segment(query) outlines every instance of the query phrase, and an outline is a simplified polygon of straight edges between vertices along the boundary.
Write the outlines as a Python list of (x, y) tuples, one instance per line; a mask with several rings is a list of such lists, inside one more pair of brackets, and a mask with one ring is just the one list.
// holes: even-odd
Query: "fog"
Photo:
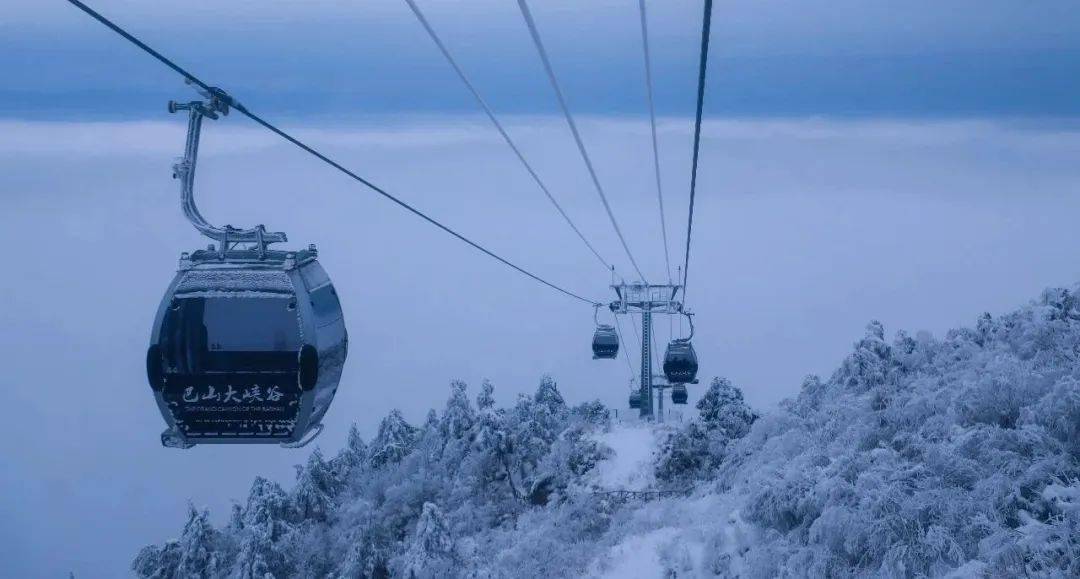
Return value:
[[(938, 333), (1028, 301), (1044, 287), (1077, 282), (1075, 217), (1080, 211), (1080, 128), (1063, 121), (713, 120), (706, 122), (687, 302), (697, 314), (697, 344), (704, 381), (719, 374), (735, 381), (753, 405), (766, 409), (796, 392), (805, 374), (831, 372), (870, 319), (880, 319), (887, 329)], [(200, 447), (185, 451), (160, 448), (161, 423), (142, 366), (152, 318), (181, 252), (205, 245), (179, 212), (178, 183), (169, 179), (171, 161), (182, 152), (184, 126), (178, 122), (44, 123), (0, 121), (0, 238), (7, 250), (0, 290), (0, 341), (7, 411), (0, 427), (0, 576), (122, 576), (139, 546), (167, 539), (180, 528), (188, 499), (223, 519), (257, 474), (287, 483), (308, 452), (272, 447)], [(487, 258), (238, 117), (205, 126), (195, 193), (208, 220), (242, 226), (260, 223), (289, 234), (291, 247), (315, 243), (341, 297), (352, 340), (345, 376), (317, 446), (336, 452), (352, 422), (368, 437), (388, 410), (399, 407), (414, 422), (445, 401), (448, 381), (492, 379), (501, 405), (534, 388), (544, 373), (552, 374), (570, 403), (598, 398), (614, 408), (625, 408), (629, 374), (625, 360), (591, 361), (592, 310)], [(609, 276), (553, 210), (503, 144), (480, 118), (430, 118), (407, 122), (354, 120), (349, 126), (307, 125), (296, 132), (361, 174), (534, 273), (593, 299), (612, 299)], [(666, 278), (646, 122), (639, 119), (590, 118), (581, 127), (634, 255), (654, 282)], [(507, 124), (552, 190), (604, 256), (629, 278), (631, 271), (563, 125), (557, 119), (518, 116)], [(682, 261), (686, 214), (690, 121), (671, 118), (661, 121), (661, 148), (673, 267)], [(657, 319), (659, 338), (668, 339), (668, 321)]]

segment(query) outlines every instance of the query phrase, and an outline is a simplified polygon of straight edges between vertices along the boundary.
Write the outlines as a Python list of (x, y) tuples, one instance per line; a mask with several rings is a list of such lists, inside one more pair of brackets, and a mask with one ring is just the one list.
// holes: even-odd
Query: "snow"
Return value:
[(207, 292), (227, 293), (231, 292), (251, 292), (277, 294), (294, 294), (294, 288), (291, 280), (286, 272), (275, 270), (231, 270), (191, 270), (186, 273), (176, 287), (175, 293), (179, 295)]
[(594, 484), (606, 490), (645, 490), (655, 483), (652, 467), (657, 448), (657, 431), (648, 424), (641, 422), (615, 423), (610, 430), (595, 434), (592, 439), (614, 451), (612, 455), (598, 464), (594, 471)]
[[(728, 503), (712, 495), (700, 495), (647, 503), (634, 511), (631, 517), (619, 527), (622, 532), (617, 541), (594, 559), (588, 566), (585, 575), (594, 579), (636, 578), (712, 576), (706, 569), (707, 555), (710, 549), (728, 556), (733, 562), (744, 539), (741, 535), (740, 522)], [(710, 542), (707, 530), (716, 527), (719, 521), (726, 522), (718, 527), (726, 533), (726, 538), (718, 542)], [(739, 567), (734, 563), (731, 568), (738, 577)]]
[(663, 577), (665, 570), (661, 557), (661, 547), (670, 543), (678, 536), (680, 530), (668, 527), (640, 535), (632, 536), (613, 547), (604, 558), (595, 562), (588, 572), (588, 576), (595, 579), (651, 579)]

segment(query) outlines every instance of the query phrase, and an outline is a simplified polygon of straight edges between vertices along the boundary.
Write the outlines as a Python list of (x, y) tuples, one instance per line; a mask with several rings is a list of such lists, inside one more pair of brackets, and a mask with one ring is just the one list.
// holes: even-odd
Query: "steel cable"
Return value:
[(566, 120), (598, 194), (626, 254), (642, 281), (646, 280), (631, 251), (614, 215), (606, 195), (597, 175), (562, 91), (526, 0), (516, 0), (519, 6), (550, 83), (554, 90), (560, 107)]
[(611, 267), (588, 240), (564, 210), (509, 135), (490, 107), (437, 34), (419, 7), (414, 0), (404, 0), (450, 65), (467, 88), (518, 159), (545, 195), (569, 226), (607, 270)]
[(622, 348), (630, 376), (632, 379), (634, 375), (634, 370), (629, 356), (628, 349), (629, 345), (624, 340), (618, 315), (615, 315), (616, 327), (620, 342), (623, 346)]
[(205, 91), (225, 100), (234, 108), (258, 124), (346, 175), (359, 182), (401, 207), (486, 255), (522, 274), (550, 288), (581, 301), (593, 305), (602, 305), (556, 285), (505, 259), (415, 208), (336, 162), (320, 152), (260, 117), (217, 88), (210, 86), (149, 46), (79, 0), (67, 0), (72, 4), (121, 36)]
[(643, 49), (646, 92), (650, 118), (652, 147), (654, 155), (654, 168), (658, 198), (665, 263), (668, 280), (671, 284), (670, 254), (666, 226), (666, 219), (662, 191), (662, 183), (658, 150), (658, 145), (651, 65), (650, 47), (649, 43), (645, 0), (639, 0), (639, 7)]
[(693, 152), (686, 245), (683, 272), (683, 297), (685, 303), (686, 287), (688, 276), (688, 270), (696, 188), (699, 157), (700, 139), (705, 88), (708, 52), (711, 28), (712, 0), (705, 0), (703, 20), (696, 108), (696, 116), (694, 132)]

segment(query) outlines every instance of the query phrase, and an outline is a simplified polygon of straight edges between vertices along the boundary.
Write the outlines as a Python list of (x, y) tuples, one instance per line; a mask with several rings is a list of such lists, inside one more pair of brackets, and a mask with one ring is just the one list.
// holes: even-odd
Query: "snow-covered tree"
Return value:
[(536, 480), (539, 465), (564, 427), (569, 413), (564, 400), (558, 390), (554, 380), (549, 376), (544, 376), (533, 397), (521, 396), (513, 409), (510, 417), (511, 431), (509, 444), (513, 450), (512, 456), (514, 476), (519, 482), (522, 489), (531, 488), (540, 481)]
[(350, 426), (345, 446), (331, 461), (331, 466), (335, 472), (336, 477), (341, 481), (345, 481), (351, 476), (362, 469), (370, 452), (367, 445), (363, 440), (355, 423)]
[(554, 379), (550, 376), (544, 376), (534, 396), (534, 402), (549, 412), (555, 414), (565, 411), (566, 405)]
[(233, 563), (230, 577), (237, 579), (264, 579), (290, 576), (294, 567), (286, 553), (288, 545), (287, 539), (293, 529), (289, 519), (289, 498), (278, 484), (258, 476), (253, 484), (243, 514), (243, 529), (240, 536), (239, 552)]
[(451, 385), (451, 393), (442, 416), (441, 429), (443, 436), (446, 440), (459, 439), (465, 437), (472, 427), (475, 421), (475, 412), (467, 396), (467, 388), (465, 382), (455, 381)]
[(204, 510), (200, 511), (189, 503), (188, 508), (188, 518), (180, 538), (167, 543), (161, 548), (150, 546), (141, 551), (132, 565), (132, 569), (137, 576), (152, 579), (182, 578), (203, 579), (218, 577), (224, 570), (222, 555), (222, 539), (210, 523), (208, 511)]
[(714, 470), (724, 459), (730, 445), (747, 434), (758, 416), (745, 401), (741, 391), (724, 378), (714, 378), (709, 387), (696, 404), (700, 419), (688, 423), (683, 427), (667, 432), (660, 442), (656, 461), (655, 476), (661, 482), (678, 487), (692, 486), (696, 480), (712, 476)]
[(740, 438), (746, 435), (757, 416), (744, 400), (742, 391), (735, 387), (726, 378), (714, 378), (708, 389), (699, 400), (696, 406), (702, 423), (707, 430), (721, 430), (725, 436), (731, 438)]
[(667, 485), (684, 487), (692, 483), (695, 479), (705, 476), (718, 464), (719, 460), (711, 451), (708, 432), (697, 421), (688, 423), (684, 428), (671, 431), (664, 437), (659, 447), (655, 470), (656, 479)]
[(494, 385), (489, 380), (484, 379), (476, 401), (478, 410), (483, 411), (487, 411), (494, 407), (495, 403), (494, 392)]
[(454, 544), (442, 510), (436, 504), (428, 502), (423, 505), (422, 512), (407, 546), (395, 566), (400, 577), (411, 579), (438, 579), (456, 576)]
[(178, 541), (168, 541), (160, 546), (151, 544), (141, 549), (132, 562), (131, 569), (136, 576), (146, 579), (172, 579), (176, 577), (180, 558), (180, 547)]
[(333, 514), (335, 503), (335, 498), (340, 487), (341, 481), (329, 463), (325, 461), (320, 450), (316, 448), (310, 455), (306, 465), (302, 467), (297, 467), (297, 476), (296, 485), (292, 494), (292, 504), (298, 518), (302, 520), (324, 521)]
[(189, 504), (189, 519), (180, 538), (180, 557), (177, 568), (178, 576), (206, 579), (216, 576), (218, 570), (217, 547), (217, 533), (209, 522), (209, 514), (207, 510), (198, 511), (194, 506)]
[[(1036, 301), (1010, 314), (978, 317), (973, 328), (958, 328), (937, 339), (923, 332), (886, 341), (884, 327), (874, 321), (830, 378), (806, 377), (796, 397), (760, 414), (748, 407), (740, 391), (724, 379), (714, 380), (703, 394), (694, 420), (634, 432), (654, 447), (643, 449), (651, 463), (619, 462), (620, 454), (597, 442), (630, 425), (612, 425), (606, 408), (594, 401), (570, 409), (550, 376), (508, 408), (495, 407), (492, 386), (484, 384), (473, 408), (457, 382), (441, 414), (433, 411), (420, 429), (409, 426), (397, 411), (389, 414), (368, 446), (353, 429), (345, 448), (327, 465), (319, 452), (312, 453), (289, 494), (270, 481), (258, 478), (247, 501), (220, 530), (212, 528), (205, 512), (191, 511), (180, 538), (143, 549), (133, 563), (134, 574), (145, 578), (390, 577), (576, 577), (647, 573), (651, 576), (792, 577), (1080, 577), (1080, 307), (1073, 291), (1048, 290)], [(686, 490), (687, 496), (610, 495), (597, 480), (629, 467), (642, 490)]]
[(514, 479), (512, 434), (505, 412), (493, 411), (489, 408), (479, 413), (472, 444), (472, 449), (465, 461), (462, 472), (474, 486), (472, 490), (499, 502), (501, 495), (509, 495), (515, 500), (520, 500), (522, 493)]
[(585, 402), (571, 409), (574, 415), (585, 423), (598, 426), (606, 426), (611, 419), (611, 411), (598, 400), (594, 400)]
[(867, 325), (865, 337), (856, 343), (855, 351), (846, 359), (834, 379), (843, 383), (846, 387), (860, 391), (865, 391), (885, 383), (890, 364), (890, 348), (884, 339), (884, 327), (879, 321), (874, 320)]
[(381, 468), (389, 464), (395, 464), (399, 462), (412, 451), (416, 442), (418, 433), (416, 428), (408, 424), (398, 410), (393, 410), (380, 424), (377, 435), (370, 445), (369, 449), (370, 455), (367, 462), (373, 468)]

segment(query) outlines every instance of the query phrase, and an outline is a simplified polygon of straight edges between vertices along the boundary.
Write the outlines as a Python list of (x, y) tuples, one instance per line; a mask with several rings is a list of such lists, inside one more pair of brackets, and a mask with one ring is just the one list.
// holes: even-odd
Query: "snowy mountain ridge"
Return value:
[[(550, 377), (508, 409), (495, 407), (493, 385), (485, 382), (473, 404), (463, 383), (454, 382), (446, 407), (417, 428), (392, 412), (369, 443), (353, 430), (344, 449), (331, 459), (313, 451), (291, 491), (260, 478), (224, 528), (213, 528), (206, 512), (193, 509), (179, 539), (143, 549), (132, 564), (139, 577), (560, 577), (1049, 576), (1080, 576), (1080, 305), (1074, 291), (1053, 289), (1022, 309), (997, 318), (983, 314), (974, 327), (952, 330), (942, 339), (898, 333), (891, 341), (875, 321), (830, 378), (807, 377), (798, 396), (763, 414), (748, 408), (739, 390), (724, 379), (714, 379), (689, 422), (655, 427), (617, 423), (598, 401), (569, 407)], [(634, 490), (670, 490), (659, 499), (604, 493), (616, 485)]]

